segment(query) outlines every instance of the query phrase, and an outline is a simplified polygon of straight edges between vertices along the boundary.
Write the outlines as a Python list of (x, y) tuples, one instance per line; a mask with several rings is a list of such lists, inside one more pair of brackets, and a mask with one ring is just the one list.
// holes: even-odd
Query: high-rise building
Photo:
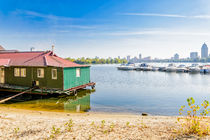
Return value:
[(173, 58), (176, 60), (180, 59), (179, 58), (179, 54), (176, 53)]
[(128, 54), (127, 59), (128, 63), (130, 60), (130, 56)]
[(120, 56), (118, 56), (118, 59), (120, 59)]
[(201, 58), (207, 58), (208, 56), (208, 48), (206, 44), (205, 43), (202, 45), (201, 52)]
[(190, 58), (193, 59), (199, 58), (198, 57), (198, 52), (191, 52), (190, 54)]
[(139, 60), (141, 60), (142, 59), (142, 55), (140, 53), (139, 55)]

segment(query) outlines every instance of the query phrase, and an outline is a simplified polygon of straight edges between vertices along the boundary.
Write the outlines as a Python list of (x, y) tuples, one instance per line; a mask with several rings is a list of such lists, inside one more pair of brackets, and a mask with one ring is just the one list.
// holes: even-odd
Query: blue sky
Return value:
[(51, 49), (51, 45), (55, 43), (55, 49), (57, 54), (64, 57), (93, 57), (97, 56), (102, 57), (115, 57), (119, 56), (123, 57), (127, 55), (136, 56), (140, 53), (145, 57), (149, 56), (161, 58), (168, 58), (172, 56), (176, 53), (180, 54), (180, 57), (188, 57), (191, 51), (196, 51), (200, 52), (201, 45), (205, 42), (210, 45), (210, 1), (204, 0), (117, 0), (43, 0), (32, 0), (28, 1), (24, 0), (0, 0), (0, 44), (8, 49), (29, 50), (32, 46), (37, 50), (47, 50)]

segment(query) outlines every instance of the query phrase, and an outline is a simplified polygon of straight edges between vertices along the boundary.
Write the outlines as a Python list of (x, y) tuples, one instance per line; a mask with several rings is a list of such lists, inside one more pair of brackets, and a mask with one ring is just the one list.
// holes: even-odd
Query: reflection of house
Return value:
[(67, 111), (74, 111), (78, 112), (82, 111), (86, 112), (86, 111), (90, 110), (90, 95), (86, 95), (86, 96), (80, 98), (76, 100), (72, 100), (71, 102), (71, 100), (64, 103), (64, 110)]

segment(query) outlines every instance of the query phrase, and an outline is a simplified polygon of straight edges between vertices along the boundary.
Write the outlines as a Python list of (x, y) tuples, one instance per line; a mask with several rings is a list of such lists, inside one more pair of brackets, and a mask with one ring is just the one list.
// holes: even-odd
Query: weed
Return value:
[(130, 127), (130, 122), (126, 122), (126, 126), (130, 128), (131, 126)]
[(102, 120), (101, 123), (101, 128), (104, 128), (105, 124), (105, 120)]
[(110, 132), (113, 131), (114, 127), (116, 126), (114, 125), (116, 124), (112, 123), (109, 128)]
[(94, 120), (91, 124), (91, 126), (95, 126)]
[(13, 130), (16, 135), (19, 131), (20, 129), (18, 126), (17, 128), (13, 128), (15, 129)]
[[(181, 127), (181, 129), (176, 132), (179, 132), (180, 134), (189, 135), (194, 134), (200, 136), (208, 135), (209, 133), (209, 123), (206, 119), (207, 114), (208, 116), (209, 111), (208, 106), (209, 108), (209, 102), (206, 100), (205, 99), (201, 105), (203, 109), (201, 113), (199, 114), (200, 107), (199, 105), (195, 105), (195, 101), (192, 97), (187, 99), (189, 110), (187, 110), (187, 114), (185, 117), (181, 117), (177, 118), (178, 123), (180, 123)], [(185, 106), (181, 106), (181, 107), (179, 110), (179, 114), (182, 115), (185, 108)]]
[(71, 119), (65, 124), (67, 131), (72, 131), (73, 124), (73, 120)]
[(89, 134), (88, 140), (91, 140), (92, 138), (91, 134), (90, 136)]
[(60, 128), (55, 128), (57, 127), (53, 126), (51, 132), (50, 138), (55, 138), (56, 136), (57, 135), (61, 133)]

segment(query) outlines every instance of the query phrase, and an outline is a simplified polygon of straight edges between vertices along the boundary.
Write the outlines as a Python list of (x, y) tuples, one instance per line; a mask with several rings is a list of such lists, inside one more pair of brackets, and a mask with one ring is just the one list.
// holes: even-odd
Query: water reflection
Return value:
[[(3, 104), (0, 104), (0, 106), (4, 106), (17, 108), (24, 109), (37, 110), (50, 111), (69, 112), (86, 112), (90, 110), (91, 109), (90, 104), (90, 94), (96, 91), (94, 90), (80, 90), (76, 96), (70, 96), (64, 95), (60, 96), (56, 95), (47, 96), (27, 95), (27, 94), (23, 96), (9, 101)], [(0, 93), (0, 98), (5, 98), (6, 93)]]

